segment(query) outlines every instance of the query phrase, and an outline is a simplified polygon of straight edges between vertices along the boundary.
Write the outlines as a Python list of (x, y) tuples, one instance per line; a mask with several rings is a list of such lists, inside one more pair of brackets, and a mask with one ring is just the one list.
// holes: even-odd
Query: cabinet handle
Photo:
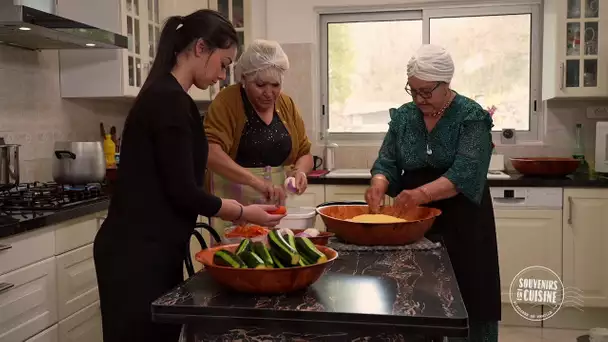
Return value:
[(568, 224), (572, 224), (572, 209), (574, 204), (572, 199), (573, 198), (569, 196), (568, 199), (569, 206), (568, 211)]
[(11, 283), (1, 282), (0, 283), (0, 294), (7, 291), (15, 286), (15, 285)]
[(565, 64), (562, 62), (560, 65), (560, 90), (563, 90), (565, 86)]
[(13, 246), (9, 245), (0, 244), (0, 251), (3, 251), (11, 249), (12, 247)]

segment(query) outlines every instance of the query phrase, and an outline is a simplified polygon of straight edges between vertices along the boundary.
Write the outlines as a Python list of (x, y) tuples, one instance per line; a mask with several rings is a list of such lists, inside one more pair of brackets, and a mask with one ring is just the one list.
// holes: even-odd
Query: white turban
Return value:
[(235, 77), (237, 81), (242, 81), (243, 77), (252, 76), (264, 71), (268, 72), (272, 75), (281, 78), (284, 72), (289, 69), (289, 61), (287, 56), (278, 42), (258, 39), (252, 42), (242, 54), (235, 66)]
[(454, 63), (449, 53), (442, 47), (430, 44), (422, 46), (410, 59), (407, 66), (407, 77), (415, 77), (421, 80), (430, 82), (434, 81), (450, 83), (454, 74)]

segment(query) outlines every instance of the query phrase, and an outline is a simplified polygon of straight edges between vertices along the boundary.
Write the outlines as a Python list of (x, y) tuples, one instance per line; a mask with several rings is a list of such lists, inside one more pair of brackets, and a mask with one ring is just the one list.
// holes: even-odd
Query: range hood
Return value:
[(127, 48), (128, 44), (127, 37), (115, 33), (59, 16), (55, 14), (55, 0), (49, 0), (37, 1), (37, 8), (22, 3), (23, 0), (0, 0), (0, 43), (17, 47), (33, 50), (56, 49), (116, 49)]

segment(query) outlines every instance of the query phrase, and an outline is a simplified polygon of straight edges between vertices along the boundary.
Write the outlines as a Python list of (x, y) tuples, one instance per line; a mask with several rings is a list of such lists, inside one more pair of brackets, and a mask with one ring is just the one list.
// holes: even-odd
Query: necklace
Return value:
[(450, 97), (438, 111), (429, 115), (430, 116), (435, 118), (440, 116), (444, 114), (445, 110), (448, 108), (455, 97), (452, 92), (452, 94)]

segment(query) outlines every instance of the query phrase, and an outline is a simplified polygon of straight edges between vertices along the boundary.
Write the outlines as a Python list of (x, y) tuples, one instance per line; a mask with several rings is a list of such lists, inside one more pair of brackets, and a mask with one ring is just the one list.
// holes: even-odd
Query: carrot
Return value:
[(268, 230), (263, 227), (255, 225), (250, 225), (246, 226), (239, 226), (230, 232), (224, 235), (229, 238), (237, 237), (241, 237), (250, 238), (267, 234)]
[(279, 206), (276, 210), (270, 211), (269, 210), (269, 214), (278, 215), (283, 215), (287, 213), (286, 207), (284, 206)]

